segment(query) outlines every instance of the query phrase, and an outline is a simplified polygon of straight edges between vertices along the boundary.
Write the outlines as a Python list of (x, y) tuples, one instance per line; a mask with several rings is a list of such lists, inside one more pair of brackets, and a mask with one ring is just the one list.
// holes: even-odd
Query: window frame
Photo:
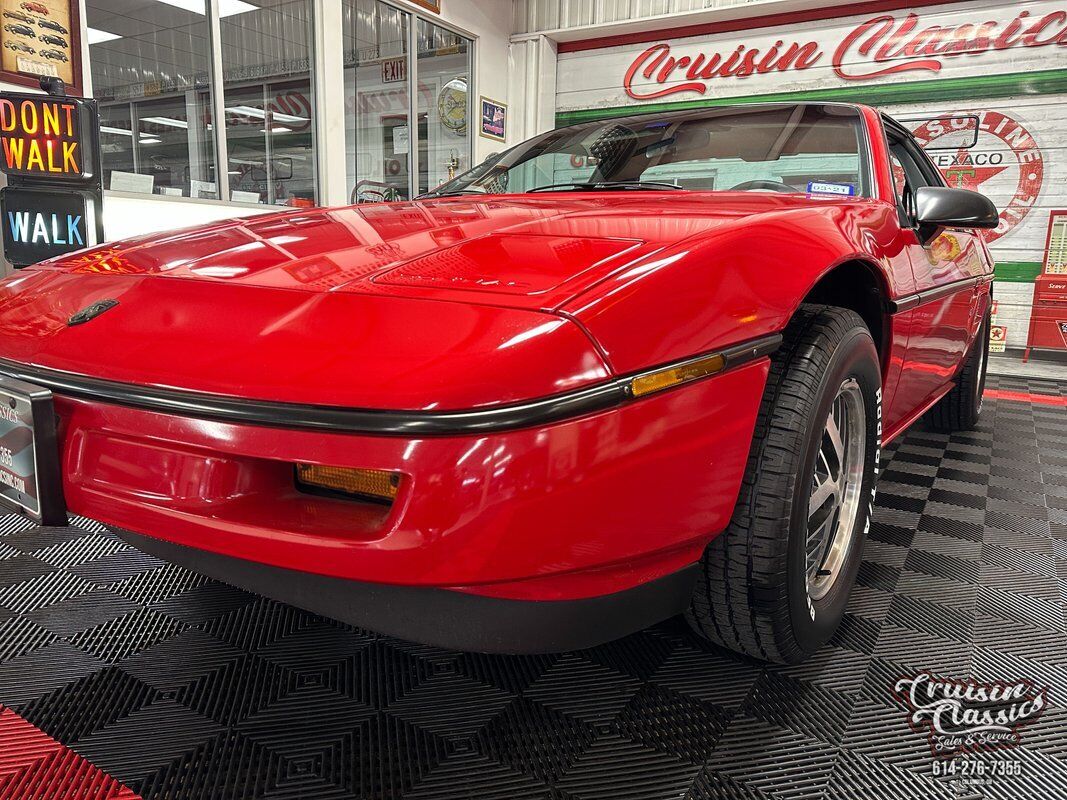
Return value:
[[(913, 192), (922, 186), (930, 186), (943, 187), (947, 185), (943, 175), (914, 137), (905, 127), (890, 117), (883, 114), (882, 118), (887, 154), (891, 159), (894, 155), (894, 147), (899, 146), (910, 159), (924, 182), (914, 187)], [(892, 163), (889, 167), (891, 185), (893, 189), (901, 227), (915, 231), (919, 227), (914, 217), (914, 211), (908, 209), (892, 175)], [(910, 184), (911, 177), (907, 175), (907, 166), (901, 163)]]
[[(407, 18), (406, 37), (407, 76), (405, 83), (408, 95), (406, 112), (409, 131), (409, 146), (407, 155), (408, 195), (412, 200), (420, 194), (419, 183), (421, 168), (419, 138), (419, 102), (418, 87), (419, 75), (418, 52), (419, 22), (424, 21), (464, 39), (468, 42), (467, 52), (468, 68), (467, 107), (468, 132), (466, 156), (471, 167), (475, 166), (476, 124), (475, 113), (478, 94), (477, 73), (478, 37), (471, 32), (451, 24), (425, 9), (414, 7), (389, 0), (375, 0), (378, 4), (390, 7)], [(345, 203), (350, 202), (353, 188), (347, 184), (347, 164), (339, 163), (338, 168), (345, 177)], [(344, 69), (343, 64), (339, 82), (344, 85)], [(343, 41), (343, 32), (336, 33), (339, 41)], [(336, 0), (340, 6), (342, 0)]]

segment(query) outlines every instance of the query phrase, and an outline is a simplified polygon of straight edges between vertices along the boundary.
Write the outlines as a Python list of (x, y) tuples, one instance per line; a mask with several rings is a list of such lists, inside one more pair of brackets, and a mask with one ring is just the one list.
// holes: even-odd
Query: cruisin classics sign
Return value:
[(1067, 45), (1067, 6), (1038, 15), (1024, 9), (1008, 20), (980, 16), (982, 11), (971, 11), (975, 19), (952, 24), (927, 23), (919, 13), (875, 15), (828, 40), (777, 38), (769, 44), (738, 44), (729, 50), (684, 47), (680, 53), (668, 43), (658, 43), (646, 48), (630, 63), (622, 84), (629, 96), (640, 101), (687, 93), (703, 95), (711, 91), (716, 80), (746, 78), (753, 75), (808, 70), (827, 62), (837, 78), (846, 81), (864, 81), (906, 73), (925, 73), (928, 77), (941, 72), (947, 60), (962, 59), (1019, 48), (1043, 48)]
[(558, 84), (569, 88), (560, 94), (559, 110), (624, 105), (637, 101), (673, 101), (825, 88), (868, 82), (882, 83), (1050, 69), (1050, 58), (1067, 44), (1067, 2), (1047, 0), (1022, 4), (958, 3), (719, 33), (564, 53), (560, 55)]

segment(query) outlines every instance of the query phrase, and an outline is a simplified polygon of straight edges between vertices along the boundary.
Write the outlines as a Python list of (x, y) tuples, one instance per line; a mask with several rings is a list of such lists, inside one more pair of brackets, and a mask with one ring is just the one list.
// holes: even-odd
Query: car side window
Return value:
[(898, 200), (902, 197), (907, 188), (907, 176), (903, 166), (895, 153), (890, 152), (890, 162), (893, 182)]
[(890, 135), (889, 140), (890, 160), (894, 183), (897, 191), (898, 207), (901, 214), (901, 224), (907, 227), (913, 227), (915, 218), (915, 193), (919, 187), (935, 185), (922, 166), (921, 153), (916, 153), (917, 147), (907, 139)]

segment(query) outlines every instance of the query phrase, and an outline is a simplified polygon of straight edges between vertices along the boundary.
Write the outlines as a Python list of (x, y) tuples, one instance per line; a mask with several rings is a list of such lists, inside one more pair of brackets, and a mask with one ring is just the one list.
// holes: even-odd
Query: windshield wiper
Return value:
[(640, 190), (657, 190), (661, 191), (670, 190), (684, 190), (684, 188), (671, 183), (652, 181), (600, 181), (591, 183), (563, 183), (537, 187), (526, 191), (530, 193), (561, 190), (578, 190), (589, 191), (623, 189)]
[(416, 196), (415, 200), (443, 197), (449, 197), (469, 195), (485, 195), (489, 193), (471, 189), (458, 189), (446, 192), (430, 191)]

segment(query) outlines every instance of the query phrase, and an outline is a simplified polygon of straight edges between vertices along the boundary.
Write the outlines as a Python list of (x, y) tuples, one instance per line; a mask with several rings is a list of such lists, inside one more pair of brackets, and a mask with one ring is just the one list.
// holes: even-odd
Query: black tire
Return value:
[(990, 315), (987, 311), (969, 352), (956, 378), (956, 385), (929, 410), (925, 417), (928, 426), (935, 431), (948, 433), (973, 429), (976, 425), (982, 409), (988, 354)]
[[(786, 328), (782, 348), (774, 355), (737, 504), (729, 527), (709, 544), (702, 559), (702, 571), (687, 618), (696, 631), (714, 643), (756, 658), (783, 663), (797, 663), (813, 653), (833, 635), (841, 620), (860, 563), (863, 540), (868, 527), (878, 469), (881, 435), (881, 376), (877, 351), (868, 328), (855, 312), (837, 307), (804, 305)], [(863, 465), (854, 526), (849, 529), (851, 546), (843, 550), (841, 565), (825, 596), (813, 602), (809, 594), (805, 561), (808, 526), (808, 505), (827, 419), (840, 389), (852, 380), (859, 384), (865, 422)]]

